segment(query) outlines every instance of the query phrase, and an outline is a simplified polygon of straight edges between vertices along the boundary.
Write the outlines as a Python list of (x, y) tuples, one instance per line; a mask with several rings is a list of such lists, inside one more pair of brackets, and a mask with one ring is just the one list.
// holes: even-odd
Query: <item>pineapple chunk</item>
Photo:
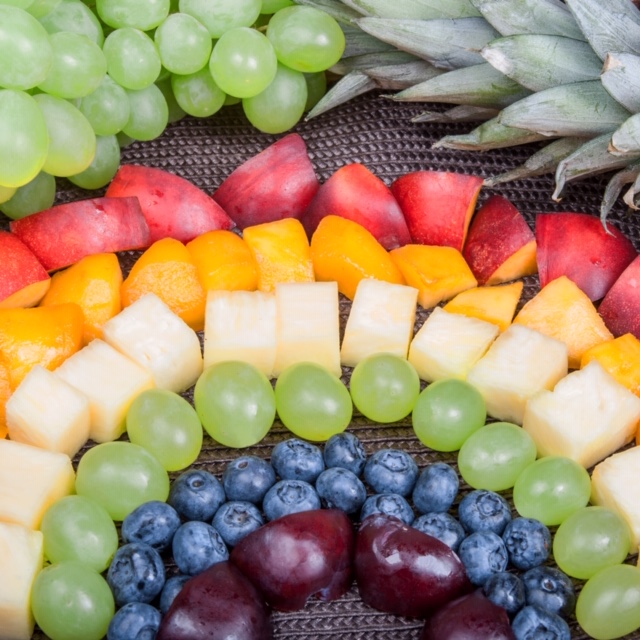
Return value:
[(552, 391), (542, 390), (530, 399), (525, 410), (523, 427), (534, 439), (540, 456), (555, 455), (569, 457), (585, 467), (589, 468), (633, 439), (640, 417), (640, 399), (615, 380), (598, 362), (594, 361), (581, 370), (572, 372), (559, 382)]
[(31, 591), (34, 580), (43, 566), (43, 536), (41, 532), (31, 530), (20, 525), (0, 522), (0, 566), (2, 570), (2, 579), (0, 583), (0, 619), (2, 623), (0, 634), (1, 640), (29, 640), (33, 635), (35, 623), (31, 608)]
[(62, 497), (73, 493), (75, 485), (75, 474), (70, 458), (66, 454), (48, 451), (38, 447), (9, 440), (0, 440), (0, 522), (8, 522), (20, 524), (30, 529), (38, 529), (44, 513), (49, 506)]
[(194, 330), (154, 293), (149, 293), (141, 297), (104, 324), (103, 329), (104, 341), (151, 372), (156, 387), (179, 393), (193, 386), (203, 370), (203, 361), (199, 338)]
[(418, 290), (413, 287), (368, 278), (359, 281), (346, 324), (341, 350), (342, 365), (353, 367), (369, 355), (382, 352), (392, 353), (404, 358), (408, 356), (409, 345), (413, 335), (418, 295)]
[(616, 512), (625, 519), (629, 526), (634, 540), (634, 547), (640, 546), (640, 447), (635, 446), (614, 454), (608, 457), (595, 466), (592, 475), (592, 483), (591, 502), (596, 505), (606, 507)]
[(9, 435), (12, 440), (22, 442), (53, 451), (62, 452), (72, 458), (89, 439), (90, 413), (89, 401), (82, 393), (42, 366), (37, 365), (27, 375), (8, 401), (6, 407), (6, 417)]
[(409, 360), (415, 367), (421, 379), (431, 382), (441, 379), (450, 378), (466, 379), (469, 370), (486, 352), (499, 333), (499, 329), (497, 325), (475, 318), (455, 313), (450, 313), (442, 308), (436, 307), (418, 331), (411, 342), (409, 350)]
[(278, 283), (275, 288), (276, 310), (276, 332), (277, 340), (274, 375), (278, 376), (286, 367), (302, 361), (312, 362), (324, 367), (337, 376), (341, 376), (340, 350), (339, 300), (337, 282), (293, 283)]
[(204, 347), (204, 364), (205, 368), (222, 361), (233, 360), (248, 362), (256, 367), (268, 377), (272, 377), (276, 352), (276, 302), (274, 294), (260, 291), (243, 291), (209, 290), (208, 295), (205, 316)]
[(112, 441), (118, 438), (124, 432), (126, 415), (130, 405), (139, 394), (154, 386), (153, 378), (150, 372), (100, 339), (95, 339), (63, 363), (53, 373), (86, 395), (90, 402), (91, 420), (89, 436), (96, 443)]
[(526, 401), (541, 389), (551, 389), (568, 371), (568, 352), (566, 344), (523, 325), (511, 325), (506, 331), (499, 335), (487, 352), (472, 368), (467, 377), (467, 381), (478, 389), (485, 399), (488, 414), (497, 419), (522, 424)]

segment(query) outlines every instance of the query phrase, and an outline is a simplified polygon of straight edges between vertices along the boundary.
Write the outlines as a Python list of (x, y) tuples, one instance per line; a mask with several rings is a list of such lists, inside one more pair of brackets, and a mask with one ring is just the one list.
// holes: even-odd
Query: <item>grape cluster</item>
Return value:
[(159, 137), (169, 124), (185, 116), (210, 117), (225, 105), (241, 102), (249, 123), (263, 132), (274, 134), (290, 130), (327, 89), (325, 71), (339, 60), (345, 48), (344, 32), (332, 17), (314, 8), (295, 5), (289, 0), (113, 0), (0, 0), (0, 211), (15, 219), (53, 205), (57, 177), (64, 177), (83, 189), (98, 189), (109, 183), (119, 166), (121, 148), (133, 140), (146, 141)]

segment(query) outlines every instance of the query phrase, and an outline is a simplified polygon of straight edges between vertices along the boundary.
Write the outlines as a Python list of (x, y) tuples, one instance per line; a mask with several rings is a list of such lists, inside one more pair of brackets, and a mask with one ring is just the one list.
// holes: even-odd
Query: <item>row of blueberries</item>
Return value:
[[(108, 640), (131, 640), (153, 638), (162, 618), (187, 579), (228, 558), (230, 550), (245, 536), (271, 520), (290, 513), (324, 507), (341, 509), (358, 521), (375, 512), (386, 513), (444, 542), (458, 554), (472, 583), (482, 589), (487, 597), (510, 613), (518, 640), (532, 638), (543, 628), (554, 634), (548, 638), (571, 638), (567, 619), (573, 612), (576, 599), (572, 580), (557, 568), (547, 565), (552, 539), (547, 526), (536, 520), (513, 516), (508, 503), (500, 494), (485, 490), (471, 490), (454, 507), (460, 490), (458, 474), (450, 465), (440, 462), (429, 463), (421, 472), (411, 454), (398, 449), (383, 449), (367, 456), (360, 440), (353, 433), (345, 432), (328, 439), (323, 448), (293, 437), (274, 446), (270, 462), (255, 456), (239, 456), (225, 467), (221, 480), (207, 470), (189, 469), (174, 479), (167, 502), (149, 502), (136, 509), (122, 522), (122, 545), (115, 554), (106, 576), (119, 608), (109, 627)], [(168, 578), (164, 559), (172, 558), (179, 573)]]

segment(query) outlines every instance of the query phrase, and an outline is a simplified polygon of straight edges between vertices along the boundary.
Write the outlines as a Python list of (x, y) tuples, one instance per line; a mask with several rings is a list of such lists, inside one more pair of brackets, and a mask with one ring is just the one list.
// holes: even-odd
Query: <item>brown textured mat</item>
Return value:
[[(447, 170), (487, 177), (505, 171), (522, 163), (539, 145), (481, 153), (431, 149), (431, 145), (443, 135), (468, 132), (471, 124), (454, 125), (412, 124), (409, 120), (427, 107), (420, 104), (395, 104), (375, 92), (356, 99), (325, 115), (296, 127), (307, 143), (311, 159), (321, 180), (346, 163), (360, 161), (388, 184), (404, 173), (421, 169)], [(143, 164), (169, 170), (190, 180), (208, 192), (212, 192), (233, 169), (280, 137), (262, 134), (249, 126), (239, 106), (233, 106), (208, 119), (185, 119), (169, 127), (162, 137), (152, 142), (133, 144), (123, 151), (123, 162)], [(354, 588), (348, 595), (333, 603), (310, 602), (302, 613), (274, 614), (276, 637), (280, 640), (307, 639), (311, 640), (418, 639), (422, 623), (377, 612), (362, 604)], [(518, 207), (533, 227), (536, 212), (570, 210), (597, 214), (606, 178), (598, 178), (568, 186), (565, 201), (552, 203), (553, 179), (547, 176), (482, 190), (481, 201), (493, 193), (502, 193)], [(356, 416), (350, 428), (363, 440), (368, 453), (384, 447), (401, 447), (414, 455), (420, 467), (439, 458), (455, 464), (455, 456), (431, 452), (415, 440), (409, 420), (397, 425), (376, 425)], [(206, 440), (197, 464), (219, 475), (227, 462), (238, 454)], [(625, 207), (618, 203), (610, 216), (640, 249), (640, 226), (637, 218), (628, 216)], [(274, 443), (289, 436), (287, 430), (276, 424), (264, 442), (246, 452), (268, 457)], [(58, 202), (64, 202), (101, 194), (81, 190), (63, 180), (59, 180)], [(529, 299), (538, 289), (537, 277), (527, 278), (523, 301)], [(136, 254), (122, 255), (123, 266), (128, 269)], [(573, 620), (572, 638), (586, 638)], [(348, 311), (348, 301), (343, 300), (341, 310), (343, 323)], [(0, 215), (0, 228), (6, 228), (8, 221)], [(423, 311), (416, 325), (420, 326), (426, 315)], [(38, 631), (33, 640), (43, 640), (44, 636)], [(640, 638), (637, 632), (628, 638)], [(441, 106), (428, 105), (435, 110)]]

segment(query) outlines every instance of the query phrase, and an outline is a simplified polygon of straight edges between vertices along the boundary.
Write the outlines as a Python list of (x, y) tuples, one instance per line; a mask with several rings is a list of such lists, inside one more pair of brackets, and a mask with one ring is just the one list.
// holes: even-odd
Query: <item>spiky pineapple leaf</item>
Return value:
[(640, 154), (640, 112), (630, 117), (615, 130), (612, 135), (609, 147), (609, 151), (615, 155), (627, 156), (630, 154)]
[(436, 68), (426, 61), (420, 59), (403, 63), (372, 67), (368, 67), (362, 71), (375, 81), (380, 89), (399, 91), (442, 74), (444, 71)]
[(640, 175), (638, 175), (629, 189), (624, 195), (623, 198), (624, 202), (631, 208), (635, 210), (640, 210)]
[(469, 0), (448, 0), (444, 3), (440, 0), (395, 0), (391, 2), (387, 0), (342, 0), (344, 4), (363, 15), (372, 17), (387, 18), (420, 19), (424, 20), (442, 18), (478, 17), (480, 14)]
[(345, 49), (341, 58), (347, 58), (360, 55), (390, 51), (394, 50), (394, 46), (383, 42), (364, 32), (358, 27), (350, 25), (341, 25), (342, 30), (345, 35)]
[(614, 174), (606, 185), (600, 208), (600, 217), (602, 222), (606, 225), (606, 220), (611, 210), (615, 204), (625, 186), (629, 184), (633, 184), (640, 174), (640, 162), (629, 164), (621, 170)]
[(351, 71), (334, 84), (306, 115), (304, 119), (307, 121), (353, 99), (358, 96), (378, 88), (376, 82), (364, 73), (360, 71)]
[(339, 0), (294, 0), (296, 4), (310, 6), (319, 10), (323, 11), (341, 23), (346, 24), (350, 24), (356, 19), (362, 16), (360, 13), (348, 7), (342, 2)]
[(442, 123), (456, 123), (486, 121), (497, 116), (499, 109), (468, 105), (459, 105), (444, 111), (425, 111), (412, 118), (411, 122), (417, 123), (421, 122)]
[(341, 59), (335, 65), (331, 67), (330, 71), (338, 75), (345, 75), (353, 71), (364, 71), (369, 68), (374, 68), (389, 65), (396, 65), (419, 60), (417, 57), (404, 51), (393, 50), (379, 53), (370, 53)]
[(615, 99), (632, 113), (640, 112), (640, 57), (633, 54), (612, 52), (605, 58), (603, 70), (600, 78), (603, 85)]

